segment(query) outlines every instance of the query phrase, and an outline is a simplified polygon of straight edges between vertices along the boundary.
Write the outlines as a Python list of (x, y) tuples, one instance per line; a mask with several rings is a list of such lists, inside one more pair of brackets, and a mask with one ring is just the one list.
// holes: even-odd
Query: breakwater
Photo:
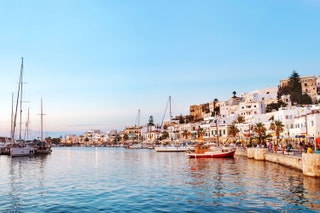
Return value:
[(314, 153), (302, 153), (302, 155), (301, 156), (293, 155), (289, 153), (272, 153), (268, 152), (268, 150), (264, 148), (248, 148), (245, 150), (238, 150), (236, 151), (236, 155), (241, 156), (245, 156), (248, 158), (256, 160), (263, 160), (275, 163), (295, 169), (302, 171), (303, 174), (307, 176), (314, 177), (320, 177), (320, 154)]

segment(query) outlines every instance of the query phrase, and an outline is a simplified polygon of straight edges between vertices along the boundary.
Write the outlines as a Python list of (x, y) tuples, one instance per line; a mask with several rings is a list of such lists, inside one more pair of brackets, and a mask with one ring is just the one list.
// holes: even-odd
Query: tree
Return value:
[(292, 103), (298, 103), (299, 105), (299, 101), (301, 94), (302, 96), (302, 90), (300, 77), (298, 73), (294, 70), (291, 75), (289, 79), (288, 86), (289, 86), (290, 94), (290, 99)]
[(123, 137), (124, 141), (127, 141), (129, 138), (128, 134), (126, 132)]
[(273, 102), (267, 105), (266, 108), (266, 112), (272, 112), (273, 110), (277, 110), (281, 107), (284, 107), (288, 105), (283, 102), (284, 101), (278, 100), (278, 102), (276, 103)]
[(284, 126), (280, 120), (278, 120), (274, 121), (274, 122), (270, 124), (270, 130), (271, 130), (275, 131), (276, 137), (276, 145), (278, 145), (278, 141), (280, 134), (280, 133), (284, 131)]
[(205, 132), (205, 130), (203, 128), (199, 127), (197, 131), (197, 135), (200, 140), (203, 140), (203, 136)]
[(186, 123), (185, 122), (185, 120), (183, 116), (182, 117), (182, 113), (178, 118), (180, 124)]
[(114, 139), (114, 143), (119, 143), (117, 142), (121, 141), (121, 136), (118, 134), (117, 134)]
[(279, 86), (278, 89), (277, 95), (277, 99), (280, 100), (282, 95), (289, 95), (290, 93), (290, 89), (289, 85), (284, 85), (286, 86)]
[(238, 115), (236, 119), (235, 120), (234, 119), (232, 123), (234, 124), (238, 124), (246, 122), (245, 121), (245, 120), (244, 116)]
[(279, 101), (282, 95), (290, 95), (290, 99), (293, 104), (312, 104), (312, 100), (310, 96), (306, 94), (303, 94), (302, 89), (301, 80), (299, 75), (294, 69), (293, 71), (290, 77), (289, 76), (288, 84), (278, 88), (278, 90), (277, 97)]
[(234, 139), (240, 131), (236, 126), (234, 123), (232, 124), (228, 127), (228, 135), (232, 135)]
[(187, 140), (188, 136), (188, 131), (186, 130), (185, 129), (182, 133), (183, 138), (186, 138)]
[(254, 133), (255, 131), (258, 135), (259, 140), (259, 144), (262, 143), (265, 136), (266, 130), (266, 128), (265, 128), (263, 123), (261, 122), (257, 123), (256, 122), (254, 129)]
[(163, 131), (161, 134), (161, 136), (160, 140), (165, 140), (163, 139), (169, 138), (169, 133), (167, 131)]
[(310, 96), (306, 94), (302, 94), (299, 99), (299, 103), (302, 104), (312, 104), (312, 100)]

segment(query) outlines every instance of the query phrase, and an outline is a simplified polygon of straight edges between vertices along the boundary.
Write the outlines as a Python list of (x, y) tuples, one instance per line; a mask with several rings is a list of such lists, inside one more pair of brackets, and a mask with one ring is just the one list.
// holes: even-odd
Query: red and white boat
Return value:
[(235, 153), (235, 148), (233, 147), (219, 147), (215, 145), (209, 145), (211, 144), (207, 145), (197, 145), (194, 152), (187, 152), (186, 154), (188, 158), (233, 158)]

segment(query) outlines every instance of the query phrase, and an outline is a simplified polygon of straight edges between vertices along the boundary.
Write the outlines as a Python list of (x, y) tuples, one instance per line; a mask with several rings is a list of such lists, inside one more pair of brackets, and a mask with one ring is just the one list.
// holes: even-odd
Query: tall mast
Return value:
[(169, 114), (170, 117), (169, 119), (171, 123), (171, 116), (172, 118), (171, 111), (171, 96), (169, 96), (168, 102), (167, 102), (164, 115), (161, 123), (160, 129), (162, 129), (164, 120), (167, 112), (168, 105), (169, 105), (169, 109), (170, 113), (169, 111), (170, 115)]
[(42, 97), (41, 99), (41, 141), (43, 141), (43, 117), (44, 113), (43, 115), (43, 110)]
[(23, 83), (23, 56), (22, 58), (21, 68), (20, 75), (20, 94), (21, 92), (20, 97), (20, 122), (19, 135), (19, 139), (21, 142), (22, 136), (21, 138), (22, 128), (22, 93), (23, 89), (22, 91)]
[[(23, 66), (23, 58), (22, 56), (21, 61), (22, 59), (21, 66), (19, 81), (18, 86), (17, 97), (16, 101), (15, 110), (13, 118), (13, 122), (11, 136), (12, 143), (14, 142), (15, 132), (17, 117), (18, 107), (19, 103), (19, 99), (21, 95), (20, 93), (22, 93), (22, 82)], [(20, 122), (20, 132), (19, 139), (21, 139), (21, 123), (23, 122)], [(20, 109), (20, 121), (22, 121), (21, 119), (22, 109)], [(21, 101), (20, 104), (21, 106)]]
[(25, 133), (25, 137), (24, 137), (27, 141), (29, 137), (29, 128), (30, 118), (29, 113), (30, 109), (28, 107), (27, 121), (25, 125), (26, 129)]
[(169, 114), (170, 118), (169, 119), (171, 123), (172, 114), (171, 103), (171, 96), (169, 96), (169, 108), (170, 106), (169, 111), (170, 109)]
[(14, 95), (12, 92), (12, 101), (11, 116), (11, 125), (10, 129), (11, 127), (10, 131), (11, 135), (10, 136), (12, 141), (13, 137), (12, 137), (14, 126)]
[(138, 127), (140, 127), (140, 109), (138, 109)]
[(42, 97), (41, 100), (41, 113), (37, 115), (40, 115), (41, 117), (41, 121), (40, 132), (41, 130), (40, 136), (40, 140), (43, 141), (43, 117), (45, 114), (43, 112), (43, 106)]

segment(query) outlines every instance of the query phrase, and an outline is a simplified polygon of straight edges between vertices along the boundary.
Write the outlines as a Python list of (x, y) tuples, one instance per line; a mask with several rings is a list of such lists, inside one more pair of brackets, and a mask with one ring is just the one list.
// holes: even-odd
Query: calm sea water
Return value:
[(41, 157), (23, 157), (13, 158), (6, 156), (0, 156), (0, 212), (7, 212), (207, 212), (320, 212), (320, 179), (304, 177), (300, 171), (296, 171), (273, 163), (256, 161), (238, 156), (233, 159), (187, 159), (184, 153), (157, 153), (153, 150), (134, 150), (119, 148), (54, 148), (52, 155)]

